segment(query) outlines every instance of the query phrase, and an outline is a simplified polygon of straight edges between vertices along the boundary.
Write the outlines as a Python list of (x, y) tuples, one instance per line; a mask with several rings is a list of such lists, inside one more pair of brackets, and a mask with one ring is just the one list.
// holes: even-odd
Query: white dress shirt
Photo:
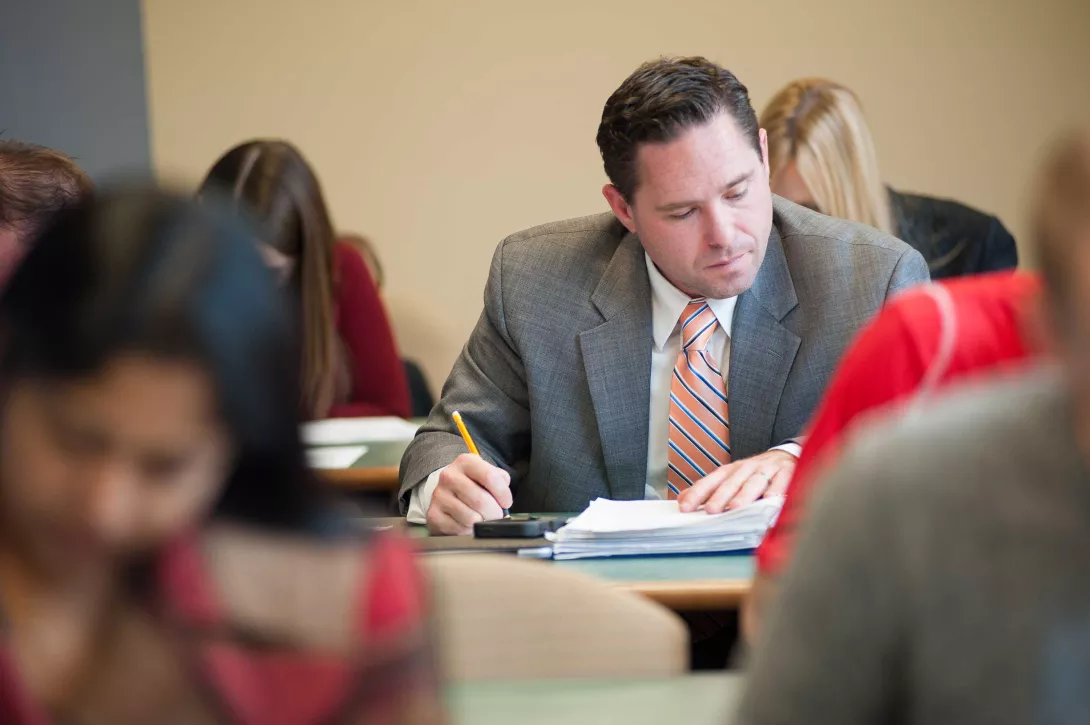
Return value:
[[(680, 318), (691, 299), (666, 279), (645, 253), (645, 260), (649, 276), (652, 296), (652, 336), (648, 441), (645, 498), (656, 499), (665, 497), (667, 489), (667, 478), (670, 396), (673, 374), (682, 346)], [(707, 351), (713, 359), (718, 359), (729, 399), (730, 331), (737, 297), (723, 299), (707, 299), (708, 304), (719, 323), (708, 344)], [(407, 516), (409, 523), (425, 523), (427, 511), (442, 469), (431, 474), (425, 483), (412, 491)], [(773, 449), (787, 451), (797, 458), (801, 453), (801, 446), (796, 443), (786, 443)]]

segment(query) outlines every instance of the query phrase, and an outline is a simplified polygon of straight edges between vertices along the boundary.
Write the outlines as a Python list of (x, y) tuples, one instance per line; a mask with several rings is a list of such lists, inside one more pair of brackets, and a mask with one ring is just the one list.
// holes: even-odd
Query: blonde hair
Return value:
[(857, 97), (851, 90), (832, 81), (814, 78), (793, 81), (775, 95), (760, 115), (760, 125), (767, 131), (770, 169), (773, 180), (792, 160), (822, 213), (870, 225), (890, 234), (895, 233), (888, 194), (880, 176), (874, 144)]

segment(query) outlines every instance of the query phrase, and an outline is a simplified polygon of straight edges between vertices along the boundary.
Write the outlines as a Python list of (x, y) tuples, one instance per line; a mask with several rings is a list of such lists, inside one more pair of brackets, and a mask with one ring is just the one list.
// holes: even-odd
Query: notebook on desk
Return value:
[(741, 508), (719, 514), (709, 514), (702, 510), (685, 513), (681, 512), (676, 501), (641, 500), (637, 501), (617, 501), (597, 499), (582, 513), (556, 532), (545, 535), (553, 543), (553, 557), (560, 560), (596, 557), (727, 552), (753, 549), (759, 544), (768, 528), (775, 522), (783, 503), (782, 497), (770, 497)]

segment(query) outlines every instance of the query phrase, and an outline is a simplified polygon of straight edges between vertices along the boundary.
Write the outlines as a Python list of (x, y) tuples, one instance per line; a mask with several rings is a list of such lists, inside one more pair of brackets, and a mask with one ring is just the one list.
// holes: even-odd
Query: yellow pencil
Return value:
[[(460, 433), (470, 452), (475, 455), (480, 455), (478, 450), (464, 423), (460, 412), (454, 410), (452, 417)], [(505, 518), (510, 518), (510, 513), (508, 509), (503, 509), (503, 514)]]
[(452, 417), (460, 433), (470, 452), (475, 455), (479, 455), (479, 452), (463, 421), (461, 414), (457, 411), (453, 411)]

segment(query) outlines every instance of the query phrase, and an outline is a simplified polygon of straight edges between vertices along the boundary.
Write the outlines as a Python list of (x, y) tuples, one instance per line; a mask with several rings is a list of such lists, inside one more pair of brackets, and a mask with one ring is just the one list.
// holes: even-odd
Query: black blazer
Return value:
[(927, 262), (932, 280), (1015, 268), (1018, 263), (1018, 253), (1014, 238), (997, 218), (955, 201), (919, 195), (901, 193), (890, 189), (891, 210), (897, 236), (921, 253)]

